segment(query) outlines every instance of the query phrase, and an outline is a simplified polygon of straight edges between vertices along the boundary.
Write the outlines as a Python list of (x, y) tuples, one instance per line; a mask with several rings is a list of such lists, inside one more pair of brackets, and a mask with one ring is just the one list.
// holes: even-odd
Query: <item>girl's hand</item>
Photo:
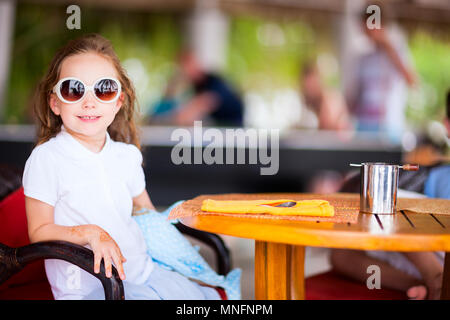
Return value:
[(94, 252), (94, 272), (99, 274), (100, 270), (100, 264), (103, 257), (105, 266), (106, 276), (111, 279), (112, 273), (112, 262), (114, 262), (118, 272), (121, 280), (125, 280), (125, 275), (123, 267), (123, 262), (127, 262), (125, 258), (122, 254), (120, 249), (116, 242), (113, 239), (106, 231), (99, 227), (95, 226), (94, 230), (91, 234), (88, 240), (89, 244)]

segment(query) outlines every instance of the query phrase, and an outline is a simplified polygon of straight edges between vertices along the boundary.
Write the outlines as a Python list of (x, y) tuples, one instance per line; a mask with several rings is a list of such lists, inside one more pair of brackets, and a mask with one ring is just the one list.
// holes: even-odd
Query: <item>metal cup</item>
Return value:
[(360, 212), (376, 214), (395, 214), (396, 210), (398, 180), (399, 172), (399, 166), (385, 163), (361, 163), (361, 178), (360, 201)]

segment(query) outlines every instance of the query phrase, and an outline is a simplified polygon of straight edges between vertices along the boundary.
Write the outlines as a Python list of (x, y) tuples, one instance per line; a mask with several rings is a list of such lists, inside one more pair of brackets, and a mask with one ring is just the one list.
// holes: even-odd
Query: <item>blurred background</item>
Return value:
[[(189, 199), (201, 194), (244, 192), (336, 192), (350, 172), (349, 163), (376, 161), (399, 163), (409, 162), (430, 165), (448, 161), (449, 141), (445, 124), (447, 92), (450, 88), (450, 2), (446, 0), (390, 0), (375, 2), (360, 0), (138, 0), (117, 1), (97, 0), (72, 1), (42, 0), (24, 1), (0, 0), (0, 161), (22, 169), (34, 145), (33, 115), (30, 108), (35, 88), (56, 51), (69, 40), (86, 33), (96, 32), (109, 39), (133, 82), (138, 96), (142, 140), (148, 191), (156, 207), (163, 208), (178, 200)], [(190, 128), (195, 120), (203, 120), (203, 127), (280, 129), (279, 172), (271, 176), (260, 176), (261, 164), (189, 164), (174, 165), (170, 156), (175, 142), (170, 139), (172, 131), (180, 127)], [(377, 4), (381, 10), (382, 30), (371, 30), (366, 27), (370, 15), (365, 12), (370, 4)], [(69, 29), (66, 23), (71, 14), (65, 11), (73, 3), (81, 9), (81, 29)], [(245, 252), (253, 244), (234, 242), (233, 247)], [(234, 257), (238, 264), (252, 264), (247, 258)], [(244, 298), (252, 298), (252, 289), (245, 289)]]
[[(448, 152), (448, 140), (444, 123), (446, 93), (450, 86), (450, 3), (444, 0), (422, 1), (391, 0), (379, 2), (323, 0), (309, 1), (273, 0), (200, 0), (58, 1), (45, 0), (23, 1), (1, 0), (0, 5), (0, 105), (2, 161), (23, 165), (34, 142), (33, 115), (30, 107), (35, 88), (56, 50), (69, 40), (86, 33), (97, 32), (111, 40), (137, 91), (145, 157), (154, 201), (161, 206), (202, 193), (304, 191), (335, 192), (348, 171), (350, 162), (376, 161), (397, 162), (404, 161), (432, 164)], [(176, 142), (169, 140), (175, 127), (192, 126), (194, 120), (202, 120), (205, 127), (277, 128), (281, 133), (279, 171), (275, 176), (261, 176), (259, 164), (221, 165), (173, 165), (170, 160), (170, 152)], [(374, 3), (380, 8), (382, 29), (379, 33), (366, 27), (371, 15), (366, 13), (368, 6)], [(74, 3), (80, 8), (80, 29), (69, 29), (67, 25), (73, 12), (65, 10)], [(218, 179), (212, 182), (209, 173)]]

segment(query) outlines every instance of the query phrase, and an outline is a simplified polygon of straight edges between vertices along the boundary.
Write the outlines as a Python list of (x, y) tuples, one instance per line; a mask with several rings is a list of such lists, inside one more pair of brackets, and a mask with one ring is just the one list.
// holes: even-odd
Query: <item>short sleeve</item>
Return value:
[(144, 190), (146, 186), (145, 176), (144, 171), (142, 166), (143, 158), (141, 151), (137, 147), (133, 145), (129, 145), (131, 157), (130, 166), (131, 164), (131, 171), (129, 183), (129, 187), (130, 193), (133, 198), (141, 194)]
[(24, 194), (28, 197), (36, 199), (46, 203), (50, 205), (55, 206), (58, 197), (57, 193), (58, 187), (58, 183), (56, 169), (56, 164), (50, 150), (41, 146), (35, 148), (26, 162), (22, 181), (24, 190)]

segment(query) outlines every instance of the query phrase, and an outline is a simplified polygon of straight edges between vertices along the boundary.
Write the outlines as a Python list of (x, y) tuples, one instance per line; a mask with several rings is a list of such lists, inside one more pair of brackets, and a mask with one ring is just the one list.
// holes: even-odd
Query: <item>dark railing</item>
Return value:
[(47, 241), (45, 242), (39, 242), (17, 248), (12, 248), (0, 243), (0, 284), (4, 282), (13, 275), (21, 270), (28, 264), (37, 260), (46, 259), (60, 259), (71, 263), (79, 267), (99, 279), (103, 286), (106, 300), (124, 300), (124, 290), (122, 282), (115, 267), (112, 265), (112, 278), (107, 278), (105, 274), (105, 269), (103, 260), (100, 267), (100, 273), (94, 273), (94, 256), (92, 251), (82, 246), (64, 241)]

